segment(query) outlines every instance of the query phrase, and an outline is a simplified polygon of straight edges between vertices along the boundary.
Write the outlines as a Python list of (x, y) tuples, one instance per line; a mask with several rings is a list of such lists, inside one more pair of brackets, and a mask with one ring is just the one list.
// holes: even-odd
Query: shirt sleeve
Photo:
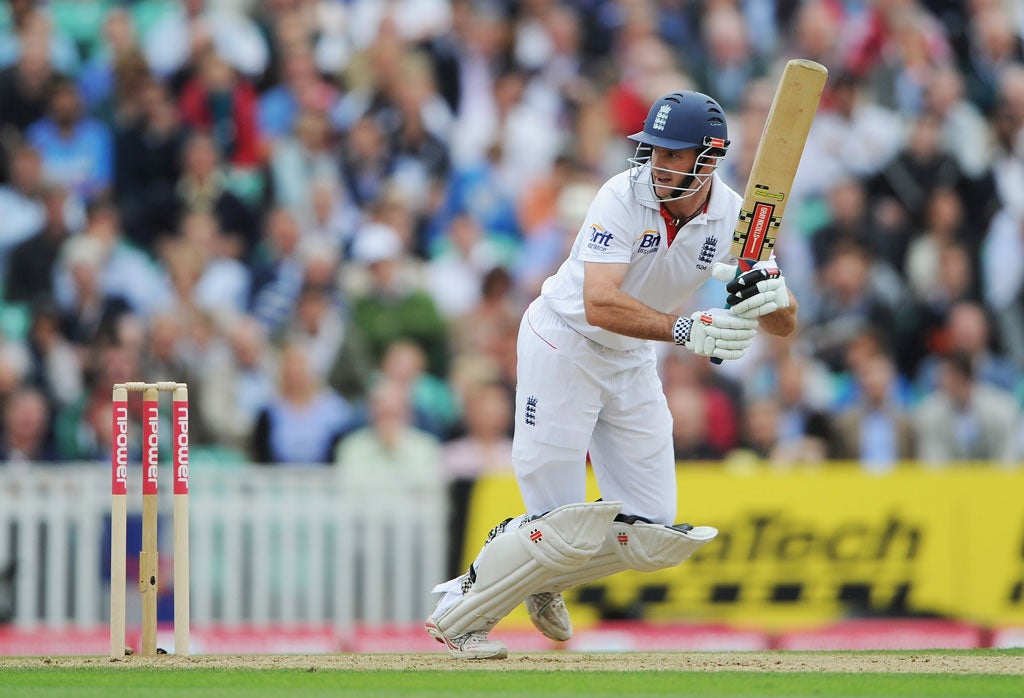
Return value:
[(626, 204), (607, 184), (598, 192), (587, 213), (586, 219), (580, 231), (579, 260), (586, 262), (613, 263), (629, 263), (632, 257), (634, 238), (637, 225)]

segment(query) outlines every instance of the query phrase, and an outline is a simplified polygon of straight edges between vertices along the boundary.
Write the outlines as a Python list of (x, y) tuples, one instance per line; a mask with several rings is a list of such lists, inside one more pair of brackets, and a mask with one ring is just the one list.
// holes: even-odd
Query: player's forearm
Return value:
[(586, 319), (590, 324), (615, 333), (636, 338), (663, 341), (673, 341), (673, 328), (678, 316), (658, 312), (617, 289), (609, 289), (600, 293), (594, 293), (585, 298)]
[(784, 337), (789, 335), (796, 329), (797, 323), (797, 302), (792, 293), (787, 290), (789, 297), (789, 306), (762, 316), (758, 318), (761, 328), (769, 334)]

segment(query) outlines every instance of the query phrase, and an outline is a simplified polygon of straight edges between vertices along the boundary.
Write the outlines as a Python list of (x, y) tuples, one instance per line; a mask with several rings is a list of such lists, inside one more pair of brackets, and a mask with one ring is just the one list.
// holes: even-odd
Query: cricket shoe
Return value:
[(561, 594), (556, 592), (540, 592), (527, 597), (525, 604), (531, 620), (536, 628), (545, 636), (553, 640), (561, 642), (569, 640), (573, 635), (573, 625)]
[(488, 639), (486, 631), (473, 631), (451, 638), (447, 637), (439, 628), (432, 619), (428, 619), (425, 624), (426, 630), (434, 639), (446, 646), (451, 656), (457, 659), (504, 659), (509, 655), (506, 645), (499, 641)]

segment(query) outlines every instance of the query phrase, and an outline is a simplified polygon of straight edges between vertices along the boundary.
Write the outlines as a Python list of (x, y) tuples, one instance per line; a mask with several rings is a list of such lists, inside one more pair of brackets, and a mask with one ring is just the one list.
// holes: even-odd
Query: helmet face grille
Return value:
[[(711, 177), (725, 155), (730, 143), (725, 115), (718, 102), (703, 93), (679, 91), (667, 94), (652, 105), (645, 120), (643, 130), (629, 137), (638, 143), (636, 153), (628, 160), (631, 166), (630, 177), (636, 199), (656, 203), (686, 198), (698, 192)], [(696, 161), (690, 173), (653, 167), (651, 157), (654, 147), (675, 150), (697, 149)], [(657, 172), (684, 175), (683, 181), (677, 187), (658, 187), (669, 190), (668, 196), (659, 197), (655, 194), (651, 179)]]
[[(651, 163), (653, 148), (642, 143), (638, 144), (635, 155), (628, 160), (630, 165), (629, 178), (635, 198), (640, 201), (658, 204), (690, 197), (701, 191), (706, 182), (712, 178), (713, 174), (725, 156), (725, 148), (721, 147), (720, 139), (709, 138), (704, 147), (698, 151), (691, 171), (683, 171), (657, 167)], [(659, 197), (655, 191), (652, 178), (659, 173), (674, 175), (682, 175), (683, 179), (679, 186), (658, 185), (670, 193)]]

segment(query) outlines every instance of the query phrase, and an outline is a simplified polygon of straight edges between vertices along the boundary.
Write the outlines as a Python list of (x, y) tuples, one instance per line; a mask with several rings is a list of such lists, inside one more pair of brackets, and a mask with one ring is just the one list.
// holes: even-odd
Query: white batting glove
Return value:
[(715, 358), (732, 360), (741, 358), (750, 346), (758, 327), (757, 320), (740, 317), (725, 309), (716, 308), (693, 313), (690, 317), (678, 317), (673, 330), (675, 343), (688, 349), (696, 354)]
[(728, 282), (726, 290), (729, 294), (726, 302), (733, 313), (741, 318), (755, 319), (791, 305), (785, 279), (777, 268), (757, 268), (736, 276), (736, 266), (716, 263), (711, 271), (714, 278)]

